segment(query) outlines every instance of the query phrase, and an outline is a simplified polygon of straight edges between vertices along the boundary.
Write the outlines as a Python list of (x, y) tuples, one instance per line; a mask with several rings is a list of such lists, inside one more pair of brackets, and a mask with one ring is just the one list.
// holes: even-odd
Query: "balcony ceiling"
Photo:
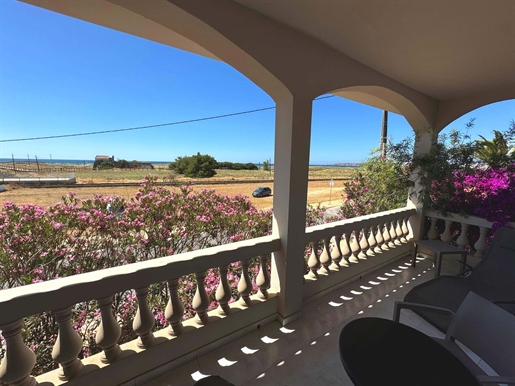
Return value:
[(377, 71), (431, 97), (441, 100), (452, 99), (501, 87), (515, 87), (515, 0), (444, 1), (430, 1), (386, 0), (378, 1), (348, 0), (318, 2), (314, 1), (283, 1), (233, 0), (317, 40)]

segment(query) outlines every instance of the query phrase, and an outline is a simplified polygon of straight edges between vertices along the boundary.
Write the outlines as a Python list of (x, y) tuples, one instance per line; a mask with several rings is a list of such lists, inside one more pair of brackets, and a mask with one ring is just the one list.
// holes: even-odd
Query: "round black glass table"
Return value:
[(358, 318), (345, 325), (340, 334), (339, 342), (340, 356), (343, 366), (353, 383), (358, 386), (399, 385), (419, 386), (466, 385), (480, 385), (475, 376), (450, 352), (430, 337), (406, 325), (386, 319), (376, 318)]

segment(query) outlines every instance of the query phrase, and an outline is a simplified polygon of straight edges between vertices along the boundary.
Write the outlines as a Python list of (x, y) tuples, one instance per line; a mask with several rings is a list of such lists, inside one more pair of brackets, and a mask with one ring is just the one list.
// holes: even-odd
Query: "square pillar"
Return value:
[[(412, 175), (412, 178), (415, 182), (415, 186), (410, 189), (406, 207), (417, 208), (417, 213), (409, 218), (409, 222), (410, 230), (414, 240), (419, 240), (423, 238), (423, 226), (424, 218), (423, 216), (424, 206), (422, 202), (418, 202), (417, 196), (411, 194), (424, 188), (419, 181), (415, 180), (415, 175)], [(424, 130), (414, 131), (417, 133), (414, 146), (414, 155), (427, 153), (436, 142), (439, 135), (433, 129), (422, 129)]]
[(304, 266), (305, 230), (310, 147), (311, 131), (312, 99), (295, 99), (277, 101), (276, 114), (273, 209), (273, 235), (281, 239), (281, 249), (273, 254), (271, 284), (272, 290), (278, 292), (278, 318), (284, 325), (301, 317)]

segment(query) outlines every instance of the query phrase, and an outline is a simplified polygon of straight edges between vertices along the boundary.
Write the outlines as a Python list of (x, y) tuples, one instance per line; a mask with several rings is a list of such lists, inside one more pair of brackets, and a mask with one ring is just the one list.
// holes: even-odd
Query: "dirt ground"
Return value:
[[(0, 193), (0, 198), (1, 202), (12, 202), (20, 205), (32, 203), (43, 206), (49, 206), (61, 201), (61, 197), (71, 191), (76, 192), (78, 198), (90, 198), (97, 194), (107, 195), (112, 196), (117, 195), (127, 199), (132, 198), (139, 187), (88, 187), (36, 188), (18, 187), (10, 188), (8, 185), (8, 190), (4, 192)], [(342, 197), (343, 181), (335, 181), (335, 185), (331, 189), (329, 185), (329, 181), (311, 181), (308, 187), (308, 204), (320, 204), (326, 206), (331, 206), (340, 205)], [(207, 189), (215, 189), (217, 193), (232, 195), (241, 194), (249, 196), (250, 201), (259, 209), (271, 209), (273, 204), (273, 197), (255, 198), (251, 196), (252, 191), (261, 185), (258, 183), (240, 183), (236, 184), (214, 185), (194, 185), (194, 190)], [(273, 182), (266, 185), (274, 190)]]

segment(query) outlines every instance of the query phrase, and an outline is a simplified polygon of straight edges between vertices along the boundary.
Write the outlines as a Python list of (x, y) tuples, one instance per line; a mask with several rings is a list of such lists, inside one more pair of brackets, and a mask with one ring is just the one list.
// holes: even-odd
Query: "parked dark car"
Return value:
[(260, 187), (258, 188), (252, 192), (252, 196), (255, 197), (263, 197), (270, 196), (272, 193), (271, 189), (268, 187)]

